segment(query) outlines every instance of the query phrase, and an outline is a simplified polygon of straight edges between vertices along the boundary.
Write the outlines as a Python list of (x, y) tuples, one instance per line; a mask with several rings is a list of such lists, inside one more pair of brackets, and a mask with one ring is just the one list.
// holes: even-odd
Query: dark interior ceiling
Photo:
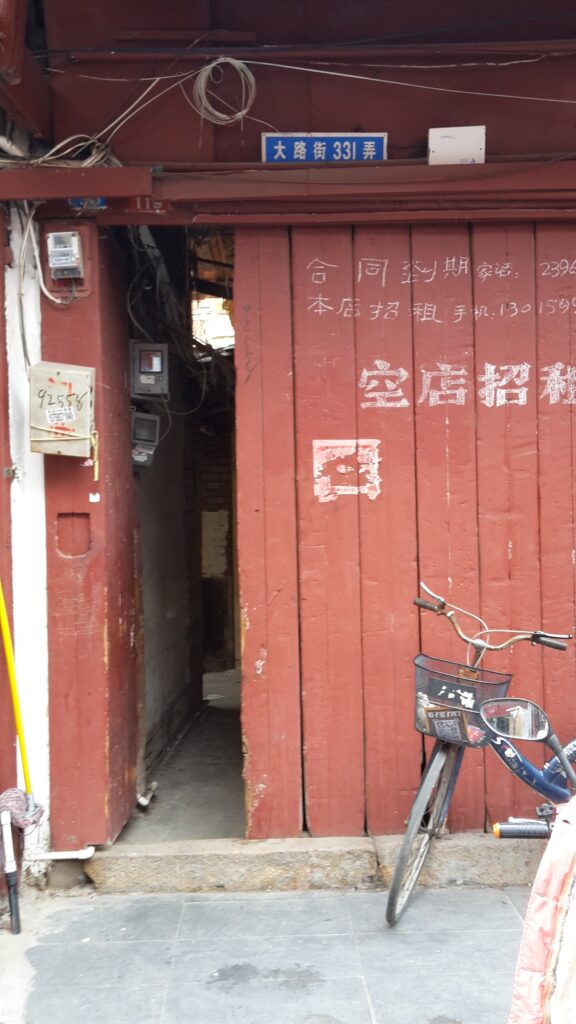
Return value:
[(437, 5), (415, 0), (358, 0), (354, 3), (330, 0), (293, 0), (288, 4), (272, 3), (268, 0), (252, 0), (241, 4), (234, 0), (146, 0), (98, 0), (31, 0), (30, 28), (36, 32), (36, 46), (45, 19), (48, 49), (55, 50), (68, 47), (99, 49), (115, 45), (118, 49), (141, 48), (144, 43), (153, 44), (154, 33), (168, 45), (175, 45), (179, 33), (181, 45), (187, 32), (189, 42), (194, 33), (204, 33), (204, 44), (211, 45), (210, 33), (225, 32), (250, 34), (255, 45), (293, 45), (416, 44), (576, 38), (576, 9), (568, 0), (515, 0), (504, 5), (496, 0), (485, 0), (481, 6), (471, 0), (442, 0)]

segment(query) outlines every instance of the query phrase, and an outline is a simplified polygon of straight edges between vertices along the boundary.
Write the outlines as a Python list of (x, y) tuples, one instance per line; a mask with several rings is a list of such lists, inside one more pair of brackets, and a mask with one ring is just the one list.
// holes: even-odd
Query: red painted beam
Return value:
[(330, 168), (286, 168), (282, 174), (271, 168), (228, 171), (225, 164), (220, 171), (156, 174), (147, 166), (112, 168), (75, 168), (37, 167), (0, 173), (0, 201), (15, 199), (65, 199), (71, 196), (122, 198), (150, 196), (164, 204), (216, 204), (234, 203), (253, 204), (256, 210), (265, 203), (283, 205), (293, 202), (295, 211), (311, 201), (320, 201), (331, 208), (338, 202), (352, 203), (354, 208), (361, 209), (362, 203), (402, 201), (417, 207), (425, 200), (432, 200), (435, 207), (450, 199), (466, 204), (481, 201), (493, 204), (526, 198), (532, 203), (558, 202), (560, 198), (572, 201), (576, 198), (576, 160), (554, 164), (518, 162), (468, 166), (434, 167), (424, 165)]
[(560, 189), (576, 196), (576, 160), (554, 164), (500, 163), (496, 164), (440, 166), (416, 165), (366, 167), (308, 168), (285, 167), (282, 174), (265, 166), (258, 170), (228, 172), (225, 167), (219, 172), (209, 173), (167, 174), (157, 177), (153, 194), (160, 200), (176, 202), (235, 201), (243, 200), (266, 201), (306, 200), (315, 197), (326, 200), (337, 198), (399, 197), (412, 199), (425, 195), (432, 195), (439, 198), (450, 195), (468, 196), (493, 195), (513, 196), (523, 192), (556, 194)]
[(86, 198), (102, 196), (110, 198), (150, 195), (152, 190), (152, 173), (149, 167), (131, 167), (111, 168), (101, 167), (72, 169), (51, 167), (19, 169), (0, 172), (0, 201), (27, 199), (66, 199), (72, 197), (82, 197)]
[[(379, 59), (400, 65), (408, 59), (425, 62), (432, 60), (461, 59), (468, 62), (471, 57), (546, 56), (572, 56), (574, 52), (574, 39), (420, 44), (399, 46), (395, 45), (321, 46), (281, 45), (265, 48), (261, 45), (249, 45), (249, 40), (240, 38), (254, 34), (213, 30), (202, 35), (203, 45), (190, 46), (196, 35), (196, 29), (185, 34), (181, 47), (177, 47), (178, 37), (176, 32), (123, 32), (115, 35), (114, 49), (85, 50), (76, 46), (66, 48), (62, 46), (51, 50), (52, 55), (61, 54), (76, 66), (86, 62), (112, 64), (120, 60), (125, 61), (172, 61), (176, 55), (179, 61), (198, 63), (224, 56), (231, 56), (239, 60), (250, 60), (264, 65), (271, 60), (285, 60), (294, 63), (318, 64), (331, 60), (343, 60), (348, 64), (357, 61), (363, 63), (368, 59)], [(132, 49), (122, 50), (117, 43), (134, 43)], [(223, 45), (216, 47), (216, 38), (222, 38)], [(153, 42), (164, 45), (154, 50)], [(144, 45), (138, 50), (135, 46), (139, 41)], [(239, 41), (231, 46), (232, 36)]]
[[(264, 225), (291, 226), (350, 224), (456, 222), (466, 221), (515, 222), (544, 220), (558, 222), (571, 222), (576, 220), (576, 210), (538, 207), (527, 207), (518, 209), (500, 208), (476, 208), (471, 206), (465, 208), (434, 210), (418, 210), (374, 211), (370, 212), (342, 211), (335, 213), (318, 212), (286, 213), (275, 214), (256, 212), (233, 214), (201, 212), (178, 212), (162, 219), (162, 224), (171, 225), (178, 224), (209, 225), (260, 226)], [(151, 222), (151, 217), (112, 214), (100, 219), (106, 224), (146, 224)]]
[(28, 50), (24, 49), (19, 73), (16, 80), (12, 82), (7, 81), (0, 83), (0, 104), (21, 128), (31, 135), (45, 139), (50, 139), (52, 134), (51, 98), (48, 84), (40, 68)]

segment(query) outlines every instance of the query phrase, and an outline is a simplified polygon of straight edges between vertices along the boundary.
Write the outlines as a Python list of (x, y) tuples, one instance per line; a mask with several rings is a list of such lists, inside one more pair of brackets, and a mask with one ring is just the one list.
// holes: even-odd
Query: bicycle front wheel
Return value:
[(465, 748), (438, 741), (435, 746), (423, 777), (408, 819), (407, 827), (393, 875), (386, 908), (386, 920), (391, 927), (397, 922), (404, 911), (422, 870), (432, 842), (442, 831), (460, 768)]

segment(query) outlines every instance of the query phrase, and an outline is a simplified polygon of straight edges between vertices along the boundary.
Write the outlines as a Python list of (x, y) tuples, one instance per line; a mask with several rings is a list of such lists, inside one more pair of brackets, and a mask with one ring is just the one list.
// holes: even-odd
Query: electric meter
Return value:
[(48, 263), (52, 279), (73, 278), (84, 278), (84, 273), (81, 238), (79, 232), (68, 231), (64, 232), (51, 232), (47, 236)]

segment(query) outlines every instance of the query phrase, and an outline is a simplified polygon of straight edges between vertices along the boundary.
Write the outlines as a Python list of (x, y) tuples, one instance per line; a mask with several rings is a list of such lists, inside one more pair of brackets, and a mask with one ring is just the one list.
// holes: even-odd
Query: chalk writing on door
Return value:
[[(407, 285), (415, 283), (429, 284), (440, 279), (463, 277), (475, 278), (477, 281), (519, 279), (520, 273), (512, 260), (505, 258), (489, 261), (483, 260), (474, 265), (466, 253), (457, 253), (437, 258), (398, 260), (393, 264), (385, 253), (370, 256), (362, 255), (354, 259), (355, 277), (358, 283), (365, 277), (373, 277), (379, 280), (382, 287), (386, 286), (387, 270), (399, 277), (401, 283)], [(539, 261), (537, 276), (544, 278), (557, 278), (576, 277), (576, 258), (571, 254)], [(328, 277), (328, 270), (340, 270), (340, 266), (316, 256), (305, 266), (313, 283), (325, 283)]]
[(372, 439), (330, 439), (313, 441), (313, 460), (314, 494), (321, 503), (332, 502), (343, 496), (364, 495), (373, 501), (380, 493), (381, 481), (379, 471), (380, 458), (379, 454), (380, 440)]
[[(410, 375), (404, 366), (393, 367), (386, 359), (376, 358), (372, 365), (362, 370), (358, 382), (361, 395), (360, 405), (362, 409), (407, 408), (410, 404)], [(486, 362), (483, 371), (477, 375), (477, 395), (480, 403), (489, 408), (511, 405), (525, 406), (528, 402), (531, 368), (529, 363), (499, 365)], [(464, 405), (473, 392), (472, 379), (465, 366), (438, 361), (420, 369), (419, 388), (416, 393), (416, 404), (429, 406)], [(538, 398), (550, 405), (565, 404), (576, 404), (576, 366), (557, 362), (540, 369)]]
[(347, 318), (364, 318), (370, 320), (390, 320), (407, 319), (419, 324), (431, 323), (448, 325), (481, 320), (526, 320), (533, 315), (544, 318), (565, 316), (570, 313), (576, 314), (576, 296), (551, 298), (534, 303), (511, 299), (501, 302), (489, 304), (478, 303), (473, 305), (424, 301), (407, 302), (398, 297), (377, 301), (365, 301), (352, 295), (341, 295), (327, 294), (328, 288), (306, 296), (306, 311), (320, 317), (327, 316)]
[(393, 407), (400, 408), (407, 407), (409, 403), (401, 388), (402, 383), (408, 379), (409, 373), (403, 368), (392, 369), (390, 363), (377, 359), (374, 362), (374, 369), (363, 369), (358, 385), (365, 393), (365, 400), (361, 402), (361, 408), (389, 408)]

